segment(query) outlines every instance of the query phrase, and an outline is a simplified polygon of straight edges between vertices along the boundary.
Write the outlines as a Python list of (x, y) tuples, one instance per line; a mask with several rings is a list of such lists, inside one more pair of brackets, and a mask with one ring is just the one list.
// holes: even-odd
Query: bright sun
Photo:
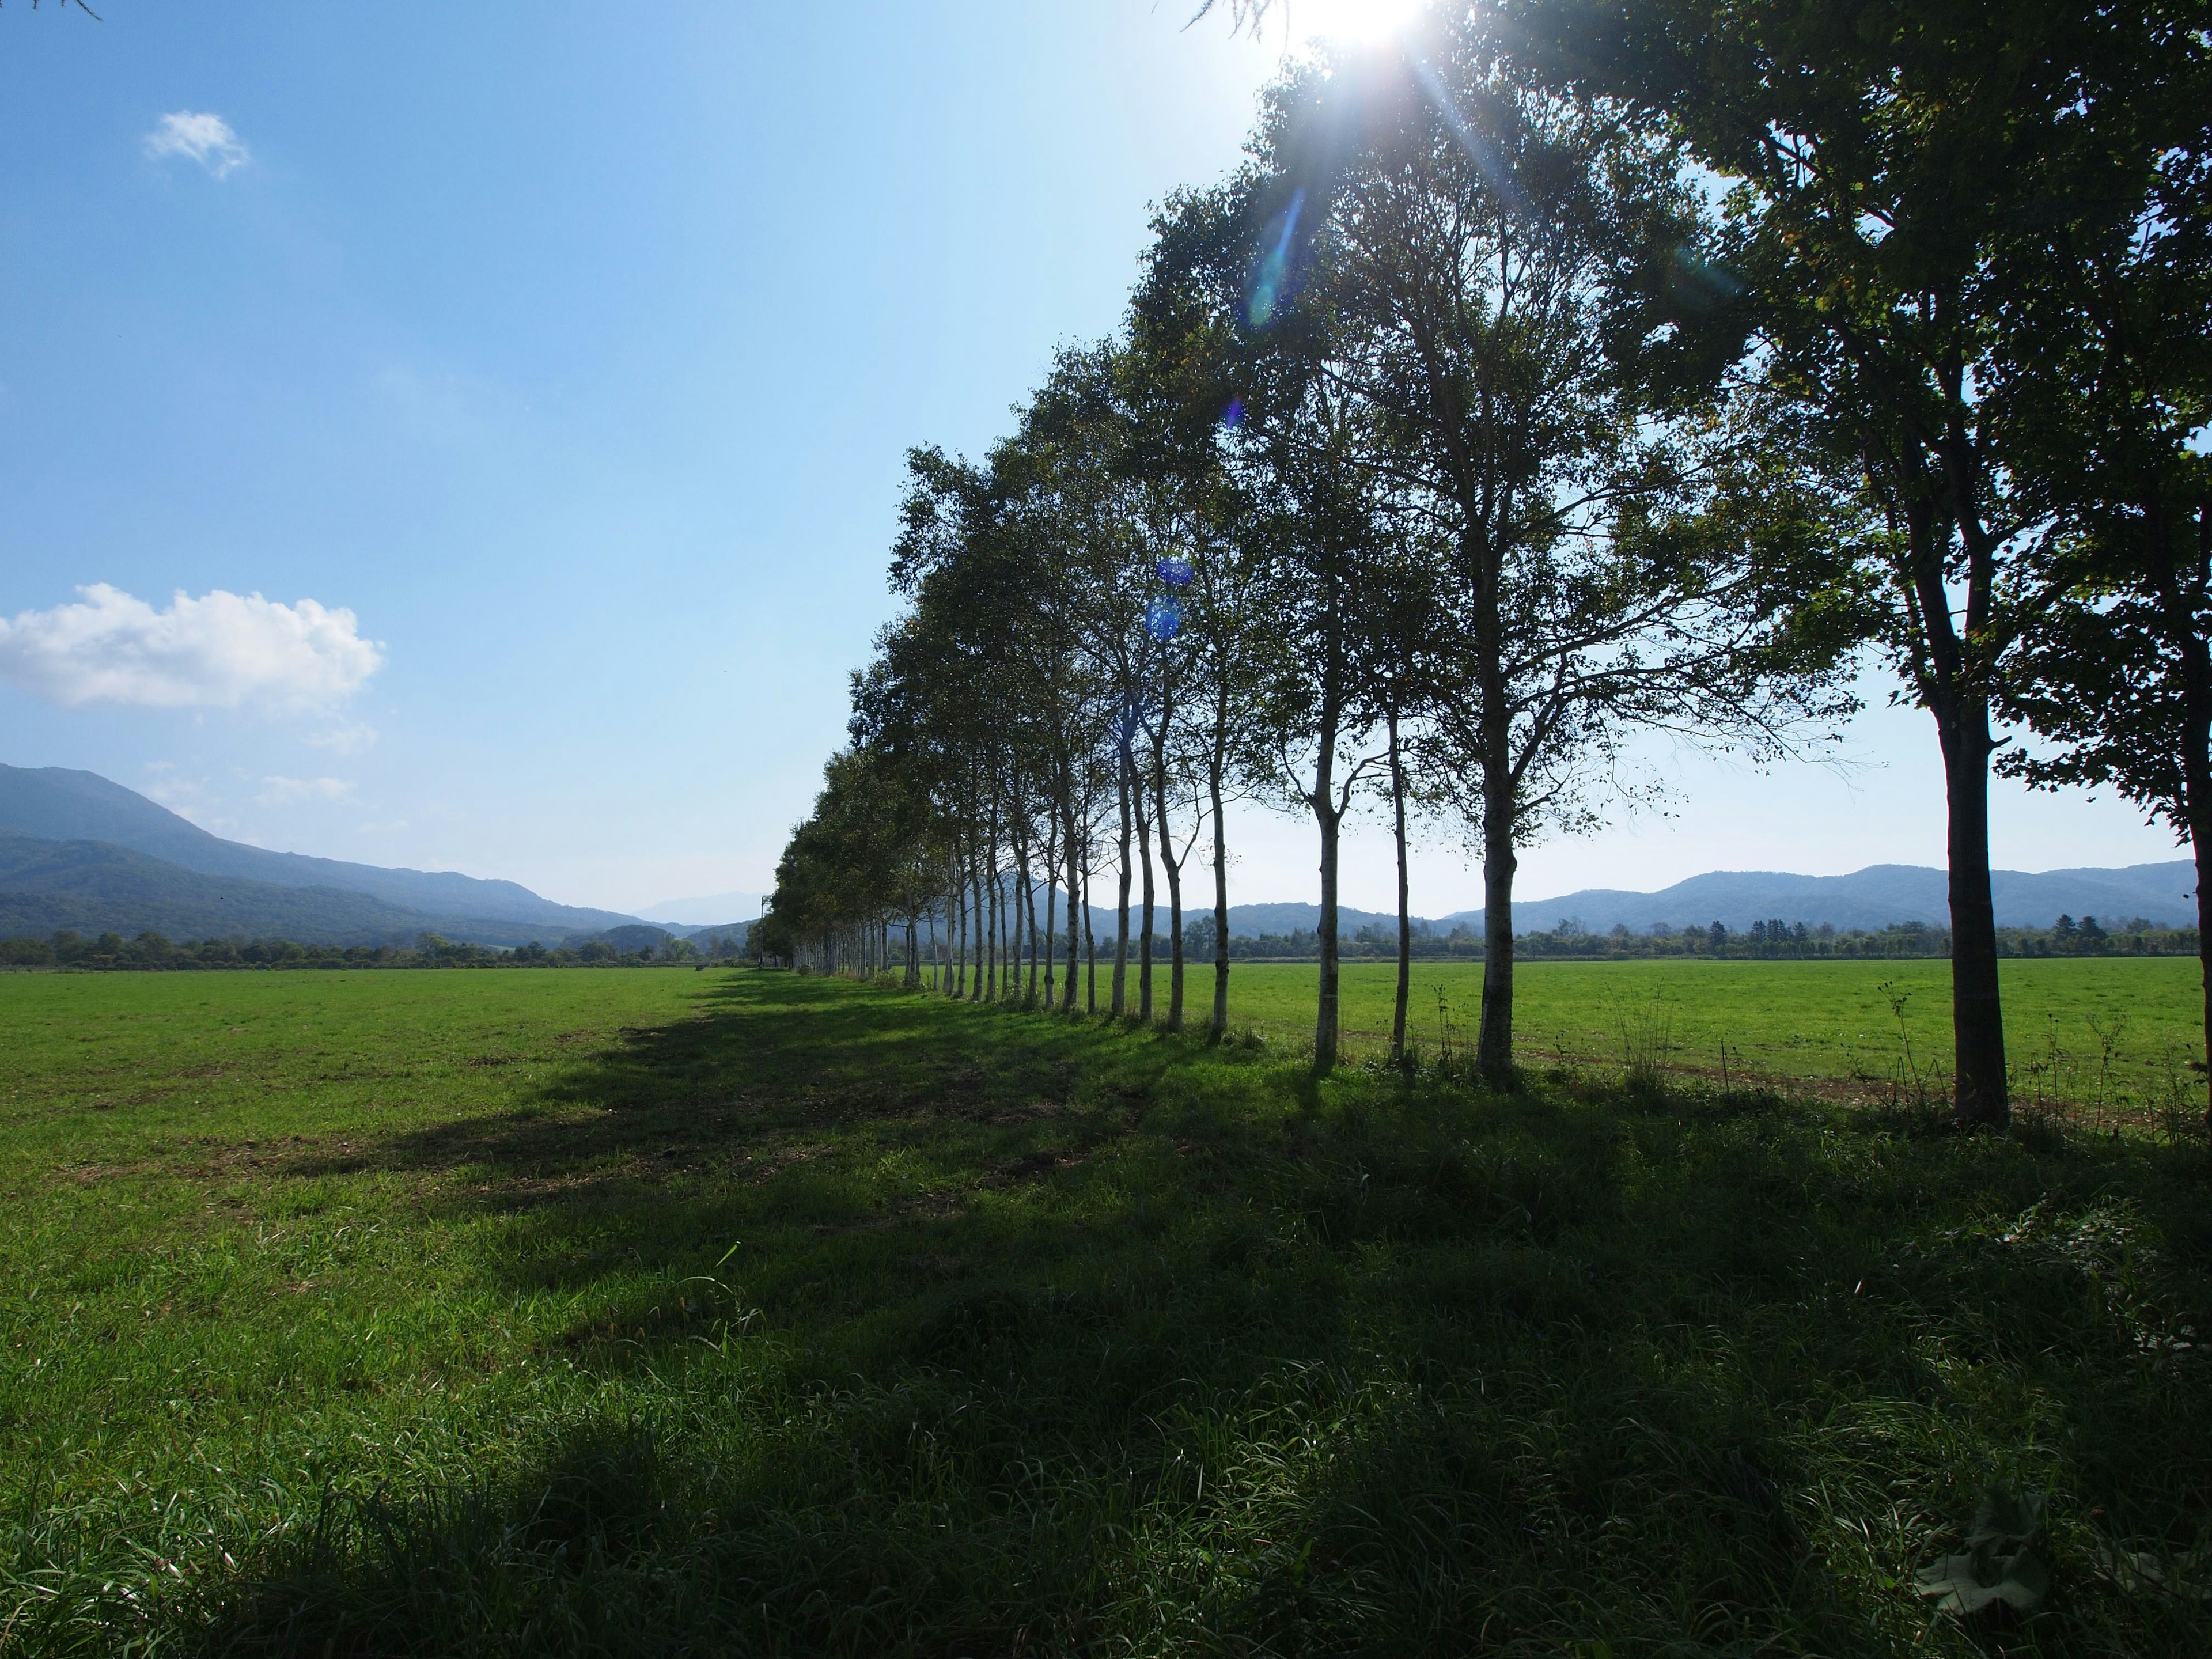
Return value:
[(1398, 33), (1422, 9), (1422, 0), (1277, 0), (1285, 6), (1287, 27), (1294, 36), (1305, 40), (1331, 40), (1345, 45), (1371, 46), (1382, 44)]

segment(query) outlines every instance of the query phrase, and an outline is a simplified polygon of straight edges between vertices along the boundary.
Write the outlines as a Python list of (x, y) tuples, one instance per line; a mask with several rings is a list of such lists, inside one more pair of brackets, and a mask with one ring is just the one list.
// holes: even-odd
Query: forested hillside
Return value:
[(420, 915), (521, 924), (499, 930), (510, 942), (556, 933), (591, 932), (636, 921), (617, 913), (556, 904), (511, 881), (479, 879), (455, 873), (392, 869), (271, 851), (221, 839), (136, 793), (93, 773), (56, 768), (32, 769), (0, 765), (0, 829), (50, 840), (107, 842), (198, 874), (283, 887), (328, 888), (362, 895)]
[(280, 884), (204, 874), (105, 841), (46, 841), (0, 830), (0, 939), (41, 938), (63, 929), (85, 934), (157, 933), (172, 939), (283, 939), (304, 944), (375, 945), (412, 942), (423, 933), (477, 945), (506, 946), (567, 938), (569, 931), (501, 919), (437, 915), (335, 887)]

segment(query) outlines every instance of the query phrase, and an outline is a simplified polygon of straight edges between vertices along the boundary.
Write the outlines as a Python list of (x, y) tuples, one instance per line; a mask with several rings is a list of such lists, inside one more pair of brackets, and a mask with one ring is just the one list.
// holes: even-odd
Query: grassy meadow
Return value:
[[(1751, 961), (1680, 958), (1651, 961), (1517, 963), (1516, 969), (1516, 1043), (1525, 1060), (1620, 1069), (1632, 1059), (1696, 1078), (1816, 1088), (1865, 1099), (1940, 1091), (1950, 1066), (1949, 963), (1943, 961)], [(2188, 1110), (2202, 1112), (2203, 1080), (2188, 1065), (2204, 1053), (2200, 969), (2192, 957), (2014, 958), (2002, 963), (2008, 1059), (2018, 1097), (2027, 1106), (2052, 1100), (2108, 1121), (2153, 1121), (2179, 1097)], [(1483, 975), (1479, 963), (1415, 962), (1409, 1000), (1409, 1036), (1431, 1060), (1449, 1048), (1472, 1048)], [(1231, 968), (1231, 1019), (1287, 1042), (1310, 1041), (1317, 972), (1314, 963), (1236, 963)], [(1359, 963), (1343, 969), (1340, 1018), (1350, 1054), (1386, 1052), (1396, 985), (1395, 964)], [(1211, 964), (1191, 975), (1188, 999), (1202, 1020), (1212, 1002)]]
[[(1686, 1077), (1638, 1088), (1562, 1067), (1507, 1098), (1358, 1066), (1318, 1085), (1272, 1041), (1226, 1047), (779, 973), (556, 971), (0, 975), (0, 1653), (369, 1655), (408, 1653), (2167, 1655), (2205, 1651), (2212, 1577), (2212, 1163), (2204, 1147), (2040, 1119), (2006, 1135), (1957, 1137), (1928, 1115)], [(1993, 1490), (2042, 1507), (2014, 1577), (2048, 1579), (2035, 1616), (1954, 1618), (1916, 1592), (1916, 1572), (1955, 1553)], [(1755, 964), (1672, 982), (1684, 1046), (1708, 1018), (1787, 1059), (1790, 1036), (1856, 1030), (1852, 1012), (1813, 1007), (1796, 964)], [(2136, 1032), (2183, 992), (2165, 963), (2021, 963), (2125, 1001)], [(1544, 964), (1523, 980), (1532, 1032), (1577, 984), (1645, 988), (1636, 965)], [(1239, 1018), (1265, 1029), (1293, 1013), (1300, 969), (1239, 969)], [(1584, 994), (1578, 1017), (1600, 1055), (1613, 1023)]]

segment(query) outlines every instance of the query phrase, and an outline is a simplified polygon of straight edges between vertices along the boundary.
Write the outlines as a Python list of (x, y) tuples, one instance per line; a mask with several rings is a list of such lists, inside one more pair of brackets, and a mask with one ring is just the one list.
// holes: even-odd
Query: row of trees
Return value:
[[(1063, 359), (981, 461), (916, 451), (891, 577), (907, 607), (854, 681), (852, 740), (786, 854), (762, 945), (830, 964), (918, 969), (926, 919), (954, 995), (1011, 996), (1095, 1007), (1101, 953), (1111, 1011), (1155, 1014), (1154, 909), (1168, 911), (1164, 1021), (1183, 1023), (1185, 873), (1201, 847), (1213, 874), (1214, 1030), (1227, 1019), (1225, 805), (1253, 797), (1310, 815), (1320, 848), (1316, 1066), (1337, 1053), (1337, 846), (1344, 817), (1366, 801), (1388, 816), (1400, 848), (1399, 1046), (1409, 978), (1404, 851), (1410, 818), (1456, 823), (1481, 851), (1486, 895), (1480, 1067), (1510, 1079), (1516, 854), (1544, 834), (1585, 832), (1642, 786), (1623, 758), (1639, 732), (1778, 758), (1832, 733), (1869, 648), (1933, 716), (1947, 770), (1958, 1114), (1986, 1123), (2007, 1113), (1986, 804), (1993, 764), (2045, 784), (2109, 782), (2203, 848), (2212, 823), (2212, 477), (2207, 475), (2207, 8), (1745, 7), (1698, 0), (1530, 1), (1432, 13), (1395, 52), (1295, 66), (1271, 90), (1241, 173), (1166, 204), (1123, 331)], [(1113, 885), (1111, 950), (1091, 935), (1094, 878)], [(1999, 742), (2006, 719), (2043, 735), (2032, 750)]]

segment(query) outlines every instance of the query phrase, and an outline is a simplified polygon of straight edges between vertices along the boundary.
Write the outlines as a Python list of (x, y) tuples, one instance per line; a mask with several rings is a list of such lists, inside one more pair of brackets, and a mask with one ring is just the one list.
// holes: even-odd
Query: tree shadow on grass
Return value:
[(526, 1111), (394, 1139), (367, 1156), (378, 1168), (469, 1176), (442, 1201), (506, 1218), (513, 1247), (487, 1267), (519, 1288), (607, 1289), (606, 1316), (560, 1338), (584, 1366), (649, 1373), (663, 1389), (648, 1420), (569, 1423), (526, 1463), (473, 1486), (337, 1502), (315, 1534), (273, 1548), (193, 1616), (206, 1644), (237, 1651), (1038, 1652), (1120, 1647), (1293, 1652), (1729, 1649), (1782, 1652), (1905, 1650), (1930, 1630), (1908, 1577), (1991, 1483), (2053, 1490), (2073, 1528), (2046, 1547), (2066, 1597), (2047, 1650), (2182, 1650), (2175, 1609), (2122, 1595), (2096, 1565), (2106, 1532), (2185, 1548), (2212, 1488), (2212, 1412), (2179, 1336), (2205, 1297), (2202, 1172), (2104, 1147), (1841, 1133), (1833, 1113), (1767, 1098), (1538, 1089), (1505, 1100), (1355, 1074), (1301, 1091), (1291, 1071), (1112, 1031), (775, 975), (713, 986), (694, 1018), (636, 1033), (568, 1068)]
[(754, 974), (708, 985), (687, 1018), (658, 1027), (624, 1030), (610, 1048), (570, 1060), (520, 1109), (392, 1137), (353, 1156), (300, 1162), (301, 1173), (341, 1173), (370, 1168), (418, 1172), (486, 1167), (517, 1176), (571, 1175), (624, 1152), (725, 1162), (785, 1136), (884, 1123), (1018, 1125), (1066, 1111), (1087, 1069), (1111, 1055), (1115, 1090), (1141, 1092), (1172, 1066), (1174, 1056), (1159, 1055), (1146, 1079), (1131, 1046), (1094, 1023), (1054, 1024), (1049, 1042), (1035, 1041), (1040, 1022), (787, 975)]

